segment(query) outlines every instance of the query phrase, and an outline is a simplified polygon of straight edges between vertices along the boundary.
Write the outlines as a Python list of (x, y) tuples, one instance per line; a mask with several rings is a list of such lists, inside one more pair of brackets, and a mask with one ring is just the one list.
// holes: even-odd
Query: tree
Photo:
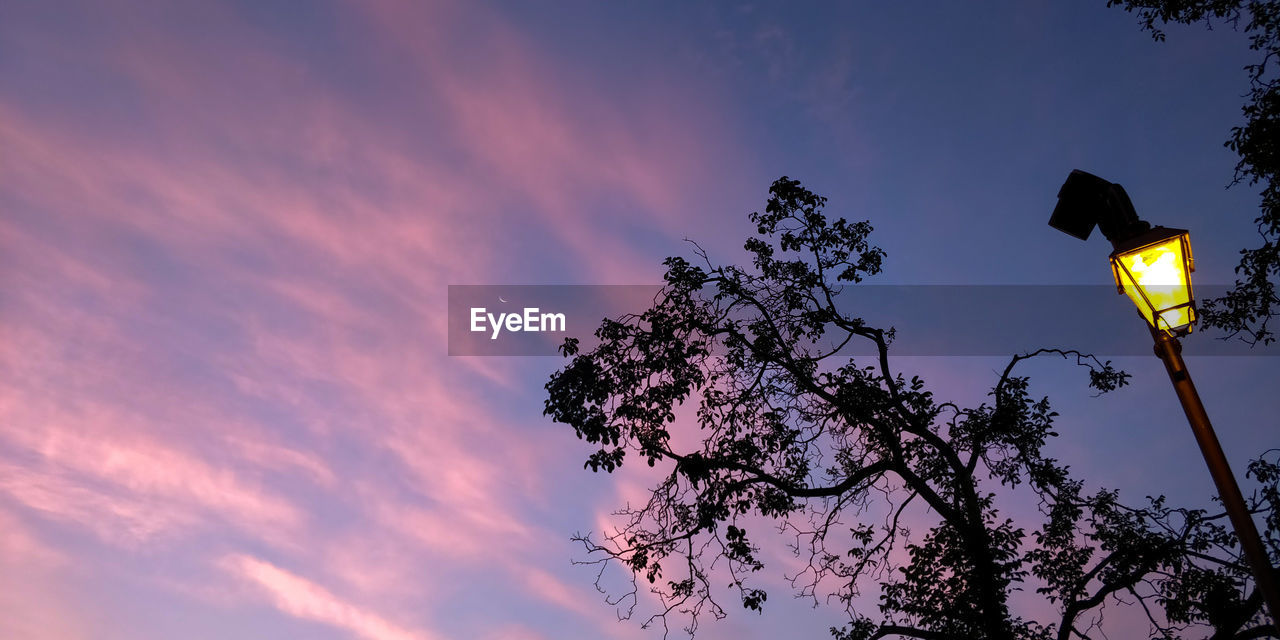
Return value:
[[(1154, 637), (1178, 638), (1191, 629), (1210, 627), (1214, 638), (1275, 637), (1222, 514), (1170, 507), (1162, 496), (1132, 508), (1107, 489), (1091, 492), (1043, 450), (1056, 418), (1047, 398), (1035, 399), (1017, 365), (1037, 356), (1061, 357), (1081, 367), (1099, 394), (1125, 386), (1129, 375), (1087, 354), (1051, 348), (1014, 356), (995, 382), (988, 401), (974, 408), (936, 399), (922, 379), (894, 373), (889, 355), (894, 333), (843, 313), (836, 303), (841, 289), (879, 272), (884, 253), (869, 243), (870, 224), (826, 219), (823, 199), (784, 177), (773, 183), (765, 212), (751, 214), (757, 233), (746, 241), (752, 267), (714, 266), (699, 247), (700, 267), (682, 258), (666, 259), (665, 287), (645, 312), (604, 321), (595, 333), (600, 344), (587, 352), (572, 338), (561, 347), (569, 362), (548, 381), (545, 413), (596, 447), (584, 466), (609, 473), (635, 455), (664, 472), (645, 504), (620, 510), (621, 527), (603, 537), (575, 536), (588, 553), (584, 563), (622, 566), (631, 576), (631, 589), (609, 599), (631, 616), (643, 584), (664, 604), (644, 625), (682, 617), (691, 636), (703, 617), (727, 615), (717, 597), (727, 582), (746, 609), (761, 610), (769, 594), (752, 577), (765, 568), (751, 528), (768, 521), (786, 533), (808, 568), (788, 578), (801, 596), (842, 603), (850, 623), (831, 632), (838, 639), (910, 638), (1037, 639), (1098, 638), (1091, 621), (1101, 608), (1124, 600), (1147, 611)], [(1263, 488), (1249, 499), (1251, 508), (1265, 514), (1270, 555), (1280, 557), (1280, 450), (1253, 461), (1248, 472)], [(1010, 592), (1032, 588), (1060, 610), (1055, 620), (1026, 619), (1009, 610)], [(1017, 522), (1002, 513), (1001, 501), (1022, 490), (1038, 495), (1042, 520)], [(677, 421), (677, 408), (695, 405), (698, 446), (677, 450), (672, 430), (695, 428)], [(853, 340), (869, 340), (878, 355), (868, 364), (838, 354)], [(907, 515), (930, 520), (928, 530), (908, 530)], [(878, 604), (870, 605), (859, 595), (878, 591)]]
[(1240, 29), (1249, 35), (1249, 48), (1262, 54), (1261, 60), (1245, 67), (1251, 85), (1242, 110), (1246, 123), (1232, 128), (1226, 145), (1240, 156), (1231, 184), (1261, 185), (1261, 213), (1255, 220), (1262, 243), (1258, 248), (1240, 250), (1241, 259), (1236, 268), (1237, 281), (1223, 297), (1204, 301), (1202, 319), (1207, 326), (1216, 326), (1251, 343), (1270, 344), (1276, 336), (1268, 326), (1270, 318), (1280, 313), (1280, 299), (1277, 295), (1276, 281), (1280, 276), (1280, 178), (1280, 81), (1272, 64), (1280, 55), (1280, 3), (1273, 0), (1108, 0), (1108, 6), (1122, 6), (1127, 12), (1137, 12), (1143, 29), (1151, 33), (1155, 41), (1165, 41), (1165, 32), (1158, 26), (1172, 22), (1185, 24), (1204, 23), (1211, 28), (1215, 21)]

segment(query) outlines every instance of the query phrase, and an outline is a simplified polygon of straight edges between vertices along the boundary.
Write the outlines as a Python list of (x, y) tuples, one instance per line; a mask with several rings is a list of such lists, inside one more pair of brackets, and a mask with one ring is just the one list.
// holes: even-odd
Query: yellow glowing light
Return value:
[(1174, 333), (1188, 333), (1196, 319), (1189, 274), (1193, 269), (1190, 253), (1189, 237), (1186, 232), (1158, 228), (1136, 241), (1139, 246), (1114, 253), (1111, 258), (1114, 273), (1118, 287), (1133, 301), (1149, 324), (1156, 328)]

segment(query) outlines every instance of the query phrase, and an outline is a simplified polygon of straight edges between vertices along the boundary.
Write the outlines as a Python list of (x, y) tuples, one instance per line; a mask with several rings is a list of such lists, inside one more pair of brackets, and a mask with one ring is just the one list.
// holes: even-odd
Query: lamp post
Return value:
[(1254, 576), (1274, 625), (1280, 628), (1280, 588), (1266, 551), (1183, 359), (1179, 337), (1192, 331), (1197, 317), (1189, 274), (1194, 270), (1188, 231), (1152, 226), (1139, 219), (1128, 196), (1120, 186), (1079, 170), (1073, 170), (1059, 192), (1059, 201), (1050, 220), (1051, 226), (1082, 240), (1087, 239), (1096, 224), (1114, 245), (1110, 260), (1118, 291), (1129, 296), (1146, 322), (1155, 343), (1155, 352), (1164, 364)]

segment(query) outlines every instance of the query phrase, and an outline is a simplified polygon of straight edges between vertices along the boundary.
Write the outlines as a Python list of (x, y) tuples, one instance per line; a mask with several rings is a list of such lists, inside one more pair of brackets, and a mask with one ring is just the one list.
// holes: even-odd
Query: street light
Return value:
[(1121, 186), (1079, 170), (1072, 170), (1059, 193), (1059, 201), (1048, 224), (1081, 240), (1086, 240), (1096, 225), (1113, 245), (1110, 263), (1119, 292), (1128, 295), (1147, 324), (1155, 343), (1155, 353), (1163, 361), (1253, 573), (1274, 625), (1280, 626), (1280, 589), (1265, 549), (1182, 357), (1179, 337), (1192, 331), (1196, 318), (1190, 275), (1194, 268), (1188, 231), (1152, 226), (1139, 219), (1129, 198)]
[(1120, 292), (1128, 295), (1150, 326), (1173, 335), (1184, 335), (1192, 330), (1196, 317), (1190, 274), (1194, 269), (1188, 231), (1157, 227), (1120, 244), (1110, 256), (1113, 274)]

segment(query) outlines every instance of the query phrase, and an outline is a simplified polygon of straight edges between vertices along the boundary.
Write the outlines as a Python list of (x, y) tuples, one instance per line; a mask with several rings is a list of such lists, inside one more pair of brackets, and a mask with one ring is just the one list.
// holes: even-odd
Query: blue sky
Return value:
[[(829, 213), (871, 221), (888, 258), (879, 282), (898, 284), (1106, 284), (1108, 246), (1099, 236), (1083, 244), (1046, 226), (1059, 185), (1073, 167), (1122, 183), (1149, 222), (1191, 229), (1200, 283), (1228, 283), (1238, 248), (1254, 245), (1255, 189), (1226, 189), (1236, 158), (1221, 144), (1239, 118), (1250, 52), (1231, 29), (1169, 28), (1168, 43), (1154, 43), (1131, 16), (1097, 2), (855, 3), (843, 5), (395, 2), (8, 3), (0, 26), (0, 447), (0, 636), (22, 638), (300, 637), (386, 639), (660, 637), (615, 620), (567, 538), (606, 525), (611, 510), (644, 492), (645, 472), (593, 476), (580, 468), (587, 449), (541, 416), (542, 386), (556, 359), (447, 357), (444, 313), (448, 284), (638, 284), (658, 282), (666, 255), (688, 255), (694, 238), (721, 262), (736, 262), (772, 179), (788, 174), (829, 199)], [(1073, 366), (1049, 361), (1031, 364), (1036, 390), (1057, 399), (1063, 436), (1051, 446), (1092, 484), (1204, 504), (1212, 487), (1157, 359), (1126, 356), (1134, 387), (1094, 400)], [(1274, 358), (1193, 358), (1190, 365), (1238, 475), (1248, 457), (1277, 444)], [(702, 627), (701, 638), (770, 638), (786, 630), (823, 635), (838, 615), (789, 600), (780, 586), (762, 617), (730, 607), (729, 619)], [(940, 395), (980, 403), (1003, 359), (911, 357), (901, 367), (922, 373)], [(768, 555), (781, 570), (787, 560), (780, 543)]]

